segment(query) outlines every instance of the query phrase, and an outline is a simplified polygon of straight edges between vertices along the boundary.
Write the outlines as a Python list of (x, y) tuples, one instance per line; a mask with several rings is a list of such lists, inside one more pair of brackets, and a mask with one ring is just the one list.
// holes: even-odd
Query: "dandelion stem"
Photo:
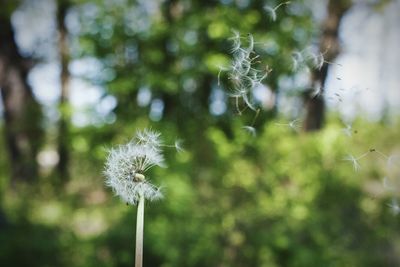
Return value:
[(143, 239), (144, 219), (144, 203), (145, 199), (143, 194), (141, 194), (139, 200), (137, 211), (136, 235), (136, 244), (135, 263), (135, 267), (142, 267), (143, 265)]

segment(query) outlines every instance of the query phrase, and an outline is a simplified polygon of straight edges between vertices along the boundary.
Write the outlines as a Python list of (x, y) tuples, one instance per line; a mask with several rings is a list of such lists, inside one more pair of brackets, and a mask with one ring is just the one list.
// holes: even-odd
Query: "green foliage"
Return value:
[[(382, 266), (394, 252), (399, 223), (387, 206), (389, 196), (383, 193), (382, 178), (385, 174), (385, 160), (376, 155), (372, 154), (363, 159), (361, 172), (355, 173), (351, 165), (342, 158), (351, 151), (361, 151), (373, 143), (383, 151), (391, 152), (395, 150), (390, 140), (399, 134), (397, 130), (389, 128), (383, 133), (381, 125), (372, 125), (361, 122), (357, 124), (358, 133), (350, 139), (342, 133), (339, 125), (332, 121), (329, 127), (318, 133), (309, 135), (297, 134), (289, 128), (277, 126), (274, 122), (267, 124), (255, 139), (237, 126), (230, 137), (217, 127), (206, 128), (201, 142), (206, 158), (198, 158), (193, 150), (177, 153), (167, 150), (168, 169), (152, 169), (147, 177), (164, 186), (165, 200), (146, 205), (144, 266)], [(1, 261), (10, 266), (23, 266), (27, 261), (32, 266), (128, 266), (133, 264), (135, 209), (123, 203), (102, 185), (101, 160), (81, 155), (74, 153), (74, 179), (67, 188), (67, 195), (57, 197), (41, 185), (42, 191), (22, 191), (29, 201), (21, 200), (11, 193), (5, 194), (2, 208), (10, 221), (5, 223), (1, 235)], [(175, 135), (165, 131), (166, 136)], [(98, 156), (104, 159), (105, 154)]]

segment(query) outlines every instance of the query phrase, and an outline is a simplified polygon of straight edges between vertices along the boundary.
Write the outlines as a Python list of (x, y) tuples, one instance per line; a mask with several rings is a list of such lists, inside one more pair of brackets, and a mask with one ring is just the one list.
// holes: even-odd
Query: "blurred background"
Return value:
[[(0, 200), (0, 264), (6, 266), (133, 266), (136, 208), (125, 204), (104, 185), (103, 169), (108, 149), (131, 139), (137, 129), (149, 127), (161, 132), (166, 145), (181, 139), (185, 151), (179, 153), (173, 149), (165, 148), (167, 168), (154, 168), (146, 175), (154, 184), (162, 186), (165, 197), (162, 201), (146, 203), (145, 214), (144, 266), (213, 266), (217, 267), (274, 266), (400, 266), (400, 208), (397, 202), (400, 192), (400, 78), (398, 64), (400, 60), (400, 0), (297, 0), (289, 2), (269, 0), (136, 0), (0, 0)], [(239, 32), (244, 46), (248, 46), (248, 34), (253, 35), (258, 64), (268, 67), (271, 72), (250, 94), (257, 109), (253, 111), (230, 96), (232, 80), (224, 70), (231, 63), (234, 32)]]

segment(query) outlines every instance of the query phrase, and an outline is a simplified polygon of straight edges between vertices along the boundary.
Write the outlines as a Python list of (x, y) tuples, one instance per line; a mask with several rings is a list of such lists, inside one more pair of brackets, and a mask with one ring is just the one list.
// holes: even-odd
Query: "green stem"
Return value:
[(144, 200), (145, 200), (143, 195), (141, 195), (139, 201), (137, 211), (136, 235), (136, 246), (135, 263), (135, 267), (142, 267), (143, 265), (143, 239), (144, 219)]

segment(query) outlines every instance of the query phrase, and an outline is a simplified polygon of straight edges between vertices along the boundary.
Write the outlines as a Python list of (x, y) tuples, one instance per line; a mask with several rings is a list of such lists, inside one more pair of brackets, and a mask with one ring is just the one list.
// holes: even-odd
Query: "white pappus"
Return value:
[(110, 149), (108, 157), (105, 164), (104, 174), (106, 178), (105, 184), (112, 188), (116, 195), (120, 196), (122, 200), (129, 204), (136, 205), (142, 195), (146, 200), (153, 200), (160, 199), (162, 195), (159, 188), (148, 182), (144, 174), (148, 169), (154, 166), (163, 166), (164, 160), (161, 147), (162, 143), (160, 137), (160, 133), (147, 129), (142, 131), (138, 131), (133, 139), (126, 144)]

